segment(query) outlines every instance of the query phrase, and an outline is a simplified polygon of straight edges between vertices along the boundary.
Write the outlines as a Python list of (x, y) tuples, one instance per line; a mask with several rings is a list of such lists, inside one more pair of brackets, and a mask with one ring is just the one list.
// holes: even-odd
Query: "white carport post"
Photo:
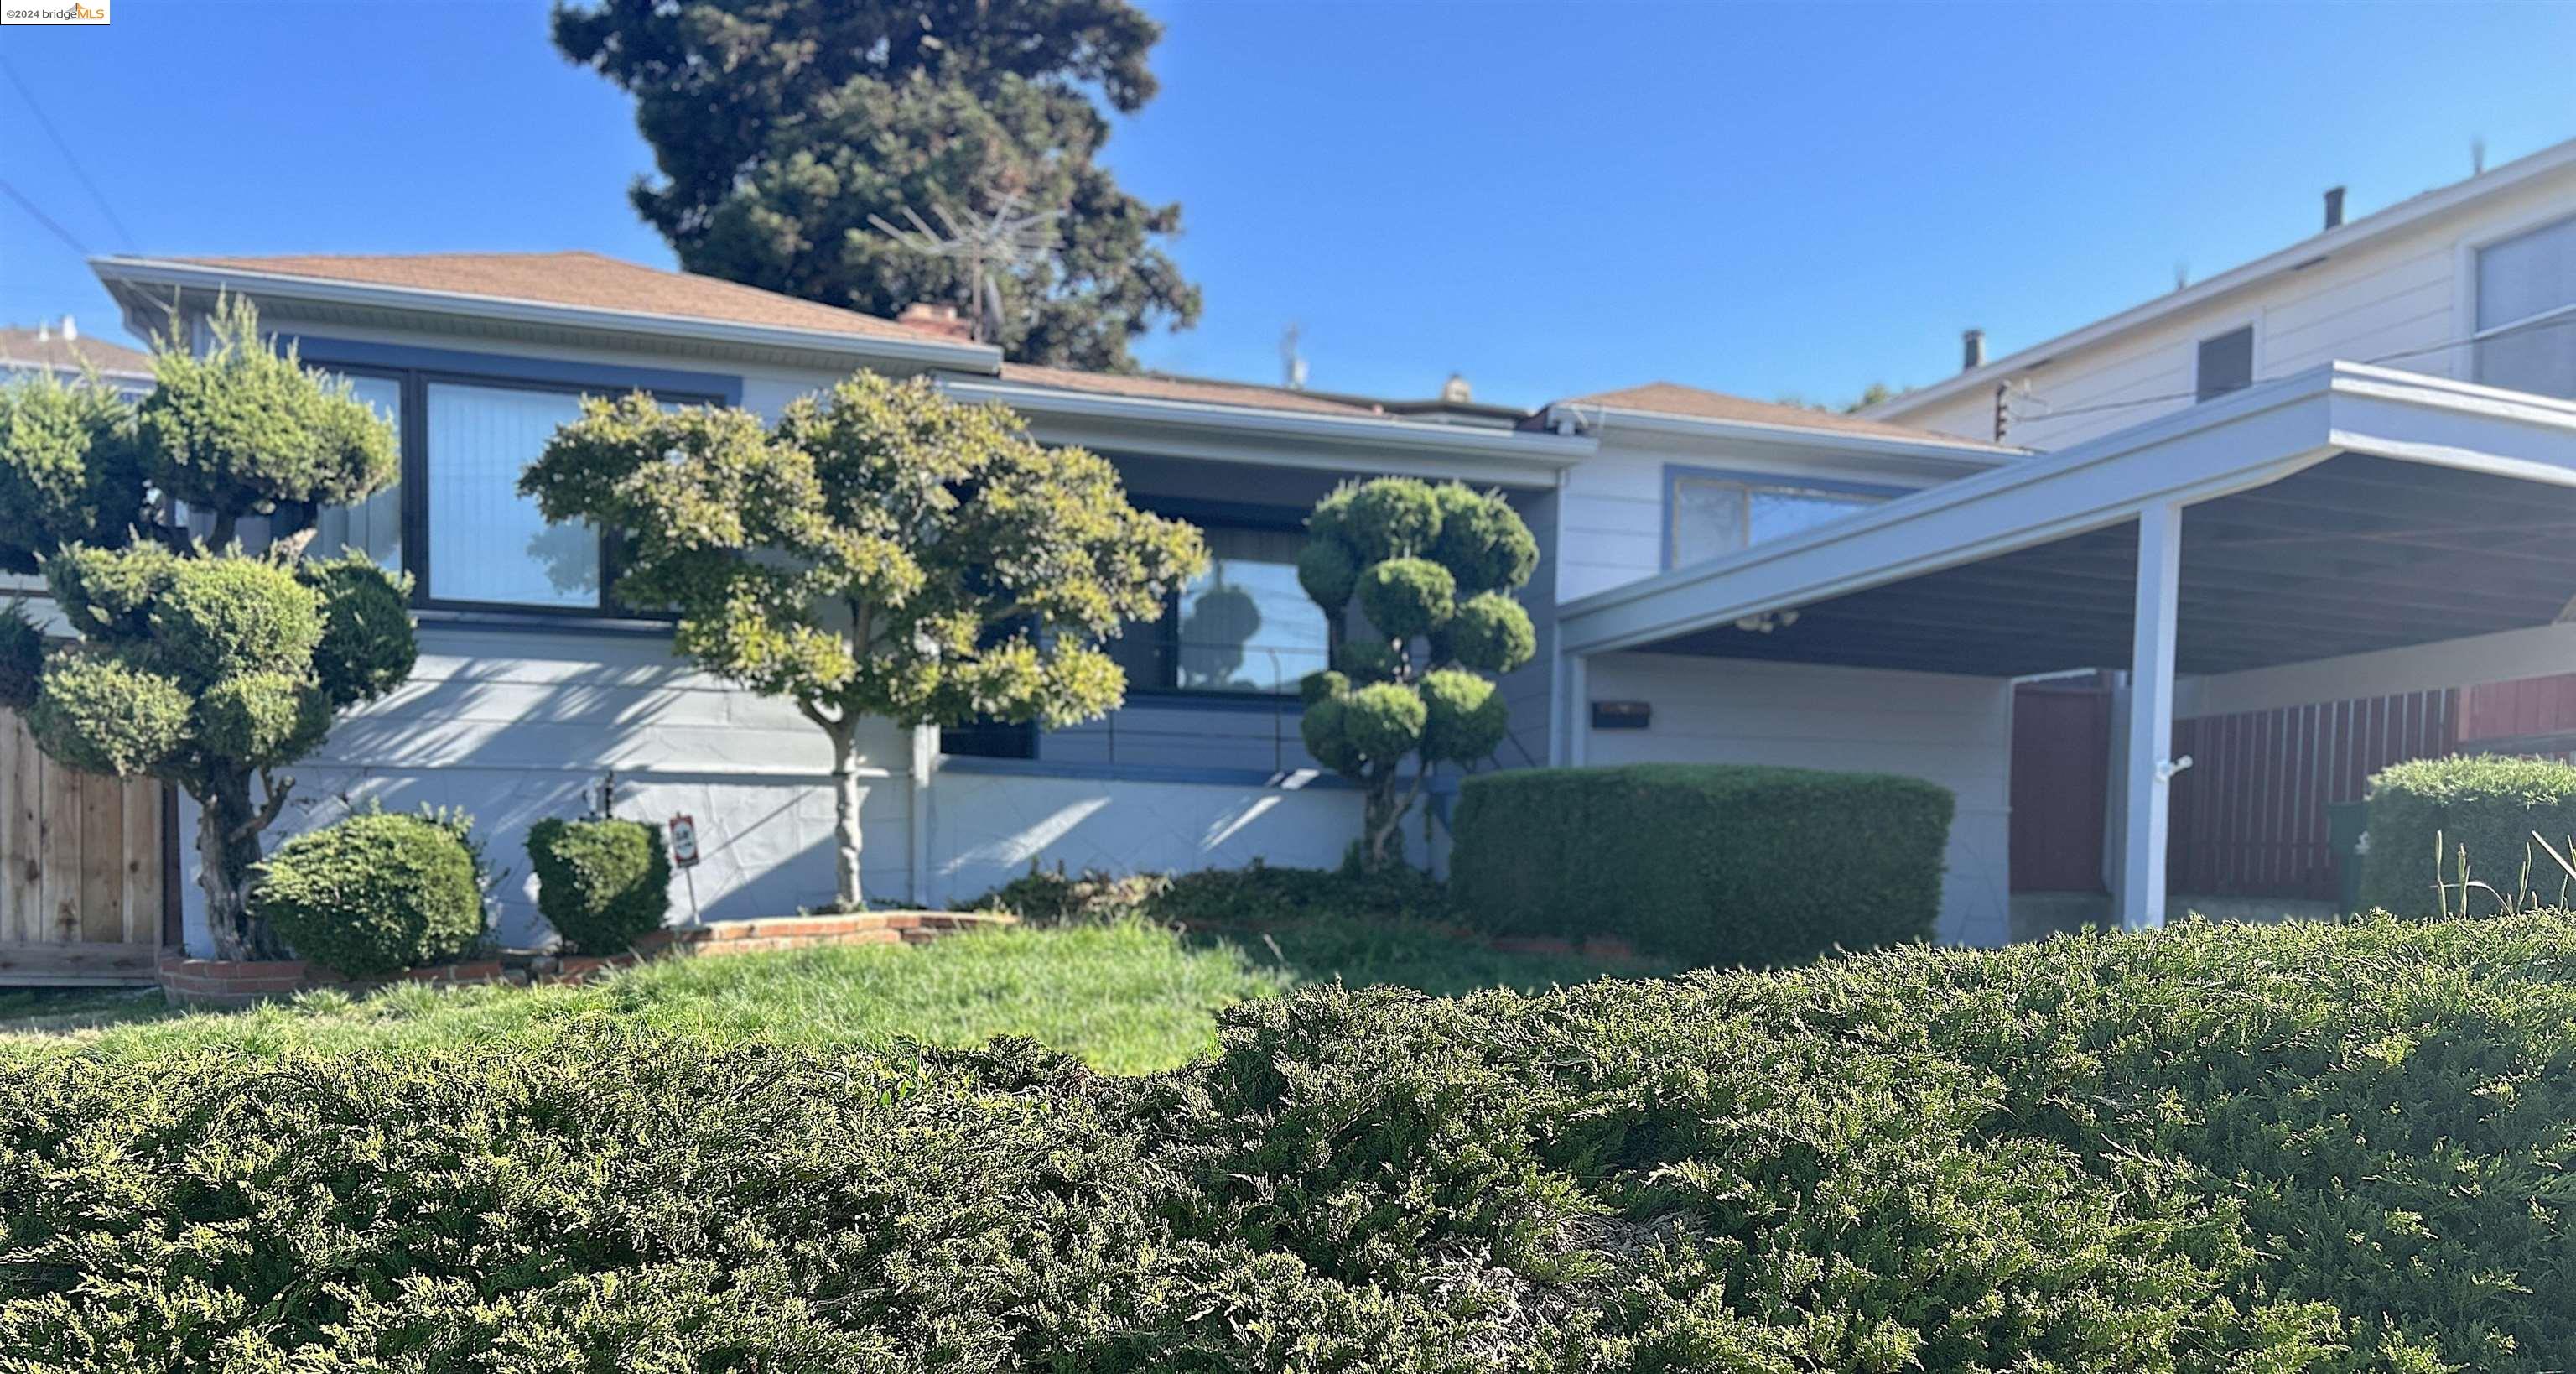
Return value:
[(2176, 770), (2168, 757), (2171, 748), (2178, 613), (2181, 506), (2167, 502), (2140, 510), (2127, 742), (2124, 764), (2125, 837), (2121, 875), (2120, 914), (2124, 930), (2160, 928), (2165, 921), (2170, 779)]
[(1589, 710), (1588, 661), (1582, 654), (1560, 651), (1556, 659), (1556, 729), (1551, 739), (1551, 765), (1559, 767), (1583, 766), (1586, 761), (1590, 717)]

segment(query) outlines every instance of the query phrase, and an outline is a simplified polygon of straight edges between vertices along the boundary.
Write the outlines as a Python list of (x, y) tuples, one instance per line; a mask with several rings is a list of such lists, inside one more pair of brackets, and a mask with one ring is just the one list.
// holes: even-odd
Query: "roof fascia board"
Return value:
[(2194, 503), (2269, 483), (2332, 455), (2330, 399), (2337, 369), (2327, 366), (2230, 395), (2051, 456), (2032, 459), (1933, 488), (1781, 540), (1586, 596), (1560, 607), (1558, 624), (1566, 649), (1585, 654), (1629, 648), (1967, 563), (2123, 522), (2150, 504)]
[(1358, 416), (1335, 416), (1202, 402), (1106, 395), (964, 377), (942, 376), (941, 389), (959, 400), (1002, 404), (1041, 423), (1053, 438), (1120, 452), (1350, 472), (1445, 477), (1515, 486), (1553, 486), (1563, 470), (1598, 452), (1593, 439)]
[(1583, 424), (1597, 419), (1595, 438), (1631, 431), (1654, 437), (1668, 447), (1699, 447), (1714, 443), (1761, 449), (1789, 456), (1822, 455), (1897, 463), (1946, 476), (1978, 472), (2023, 459), (2025, 452), (1929, 439), (1912, 440), (1790, 425), (1728, 420), (1560, 402), (1547, 407), (1544, 420), (1552, 428), (1560, 413)]
[(2453, 185), (2418, 195), (2200, 282), (2013, 353), (1970, 371), (1955, 374), (1856, 412), (1865, 418), (1889, 420), (2031, 370), (2037, 365), (2167, 317), (2177, 315), (2259, 283), (2320, 256), (2330, 256), (2370, 244), (2576, 166), (2576, 140), (2570, 140)]
[(2451, 467), (2562, 486), (2576, 486), (2576, 402), (2364, 365), (2346, 364), (2336, 369), (2330, 439), (2339, 449), (2405, 461)]
[(104, 256), (90, 260), (94, 272), (111, 287), (222, 290), (353, 307), (393, 308), (422, 314), (685, 340), (737, 347), (786, 349), (857, 358), (878, 358), (909, 364), (991, 372), (999, 370), (998, 348), (925, 337), (919, 340), (699, 319), (646, 312), (569, 306), (497, 296), (353, 282), (239, 268), (216, 268), (144, 258)]

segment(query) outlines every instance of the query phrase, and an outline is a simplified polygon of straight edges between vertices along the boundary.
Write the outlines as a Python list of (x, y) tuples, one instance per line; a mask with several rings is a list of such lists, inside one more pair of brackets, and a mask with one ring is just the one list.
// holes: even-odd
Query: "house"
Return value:
[[(2576, 578), (2556, 525), (2576, 521), (2576, 404), (2477, 382), (2478, 374), (2554, 389), (2505, 324), (2446, 348), (2461, 378), (2434, 367), (2455, 320), (2501, 319), (2534, 297), (2515, 264), (2550, 260), (2553, 226), (2576, 212), (2576, 144), (2348, 225), (2141, 316), (2130, 362), (2115, 331), (2013, 355), (1857, 416), (1834, 415), (1655, 382), (1509, 414), (1456, 387), (1408, 402), (1152, 374), (1104, 375), (1006, 363), (931, 308), (892, 321), (585, 253), (99, 259), (94, 267), (137, 330), (194, 332), (219, 292), (245, 295), (306, 361), (345, 375), (401, 432), (403, 480), (357, 509), (327, 512), (320, 535), (413, 573), (423, 653), (411, 684), (343, 721), (302, 779), (291, 827), (325, 822), (361, 798), (467, 806), (507, 866), (528, 824), (609, 786), (624, 815), (696, 817), (704, 855), (688, 897), (703, 918), (776, 913), (829, 898), (832, 821), (822, 738), (788, 706), (727, 688), (671, 660), (665, 624), (610, 603), (596, 534), (545, 525), (515, 492), (516, 475), (585, 393), (635, 389), (769, 412), (856, 369), (930, 378), (954, 397), (1011, 406), (1043, 441), (1087, 445), (1118, 465), (1136, 501), (1206, 528), (1218, 564), (1206, 583), (1248, 593), (1258, 628), (1207, 644), (1189, 632), (1196, 587), (1121, 642), (1131, 698), (1107, 719), (1071, 728), (880, 729), (866, 743), (870, 896), (933, 905), (968, 897), (1038, 864), (1122, 869), (1335, 862), (1358, 829), (1358, 797), (1303, 754), (1293, 684), (1323, 661), (1330, 634), (1290, 567), (1304, 511), (1341, 480), (1397, 472), (1502, 490), (1539, 534), (1543, 563), (1525, 595), (1542, 636), (1539, 659), (1504, 682), (1513, 722), (1496, 767), (1664, 759), (1883, 769), (1936, 780), (1958, 796), (1940, 936), (1980, 944), (2008, 938), (2018, 830), (2058, 808), (2021, 806), (2031, 679), (2085, 669), (2129, 674), (2091, 743), (2089, 818), (2124, 920), (2160, 921), (2178, 796), (2189, 821), (2195, 720), (2446, 691), (2464, 660), (2535, 674), (2576, 648), (2556, 621)], [(2411, 312), (2445, 291), (2408, 283), (2440, 255), (2486, 286), (2428, 325)], [(2262, 802), (2283, 826), (2327, 797), (2323, 778), (2274, 778)], [(504, 883), (505, 935), (539, 933), (525, 874)], [(2001, 444), (1970, 420), (2000, 379), (2018, 416)], [(2254, 321), (2253, 339), (2199, 347), (2229, 311)], [(2158, 380), (2179, 355), (2221, 387)], [(2339, 728), (2377, 740), (2396, 727), (2367, 714)]]
[[(579, 810), (587, 791), (611, 780), (624, 815), (695, 817), (706, 861), (691, 875), (696, 913), (711, 918), (787, 911), (829, 899), (832, 817), (823, 740), (793, 709), (693, 674), (671, 660), (665, 624), (612, 606), (596, 535), (546, 526), (514, 489), (518, 473), (585, 393), (643, 388), (672, 401), (722, 401), (767, 413), (856, 369), (932, 377), (953, 397), (1011, 406), (1045, 442), (1084, 444), (1116, 462), (1135, 501), (1205, 529), (1216, 563), (1205, 584), (1247, 592), (1260, 620), (1248, 640), (1200, 643), (1186, 635), (1197, 587), (1117, 646), (1131, 679), (1128, 705), (1101, 721), (1056, 731), (994, 723), (916, 732), (885, 726), (865, 745), (869, 782), (863, 815), (872, 898), (930, 905), (970, 897), (1037, 864), (1135, 869), (1246, 863), (1332, 865), (1356, 834), (1360, 798), (1306, 757), (1297, 730), (1296, 682), (1324, 664), (1329, 631), (1293, 577), (1303, 515), (1340, 481), (1388, 473), (1465, 481), (1506, 492), (1539, 532), (1546, 559), (1529, 598), (1543, 628), (1555, 599), (1991, 464), (2007, 456), (1993, 446), (1668, 387), (1574, 403), (1549, 424), (1474, 403), (1460, 385), (1429, 401), (1396, 402), (1149, 374), (1112, 376), (1006, 363), (929, 310), (896, 322), (585, 253), (352, 257), (100, 259), (95, 268), (138, 329), (196, 331), (219, 292), (245, 295), (306, 362), (338, 372), (396, 423), (403, 442), (403, 480), (359, 507), (324, 514), (319, 541), (361, 548), (415, 576), (422, 656), (412, 684), (340, 723), (323, 754), (297, 765), (303, 803), (284, 824), (321, 824), (362, 798), (468, 807), (505, 864), (534, 819)], [(1500, 765), (1536, 765), (1551, 753), (1552, 671), (1544, 658), (1504, 684), (1515, 715)], [(539, 932), (524, 873), (504, 885), (505, 935)], [(1662, 512), (1667, 473), (1688, 474), (1689, 515), (1668, 531)], [(1731, 489), (1746, 512), (1729, 528), (1718, 513)]]
[(135, 396), (151, 389), (153, 378), (150, 354), (109, 341), (82, 337), (75, 317), (68, 315), (31, 326), (0, 326), (0, 385), (43, 374), (69, 382), (88, 375), (122, 393)]

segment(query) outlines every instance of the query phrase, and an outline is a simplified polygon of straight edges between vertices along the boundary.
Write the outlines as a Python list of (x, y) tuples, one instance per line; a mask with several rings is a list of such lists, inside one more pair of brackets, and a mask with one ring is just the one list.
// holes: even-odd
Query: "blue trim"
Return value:
[(1668, 463), (1663, 466), (1660, 494), (1661, 526), (1659, 534), (1659, 567), (1666, 571), (1674, 567), (1673, 544), (1676, 478), (1688, 476), (1767, 487), (1811, 490), (1833, 494), (1867, 496), (1890, 499), (1913, 493), (1923, 488), (1892, 484), (1870, 483), (1776, 471), (1716, 468), (1698, 465)]
[(461, 374), (572, 387), (654, 391), (718, 397), (728, 406), (742, 403), (743, 378), (732, 375), (584, 362), (564, 359), (476, 353), (399, 344), (282, 334), (279, 342), (294, 344), (303, 362), (323, 366), (366, 367)]
[(939, 765), (942, 770), (968, 773), (1095, 780), (1177, 783), (1269, 788), (1279, 790), (1356, 790), (1355, 785), (1336, 775), (1318, 770), (1307, 774), (1273, 772), (1265, 770), (1092, 763), (943, 755)]

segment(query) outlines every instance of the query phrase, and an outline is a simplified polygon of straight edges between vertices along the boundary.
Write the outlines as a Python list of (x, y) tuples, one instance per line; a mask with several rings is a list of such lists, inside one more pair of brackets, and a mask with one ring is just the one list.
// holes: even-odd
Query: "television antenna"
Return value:
[(898, 211), (906, 224), (898, 225), (879, 215), (870, 215), (869, 223), (899, 247), (918, 256), (961, 263), (965, 270), (970, 298), (969, 322), (976, 342), (998, 343), (1003, 324), (999, 278), (1054, 252), (1058, 239), (1053, 227), (1062, 210), (1023, 210), (1018, 192), (1004, 195), (990, 216), (962, 215), (935, 201), (930, 206), (931, 223), (907, 205)]

